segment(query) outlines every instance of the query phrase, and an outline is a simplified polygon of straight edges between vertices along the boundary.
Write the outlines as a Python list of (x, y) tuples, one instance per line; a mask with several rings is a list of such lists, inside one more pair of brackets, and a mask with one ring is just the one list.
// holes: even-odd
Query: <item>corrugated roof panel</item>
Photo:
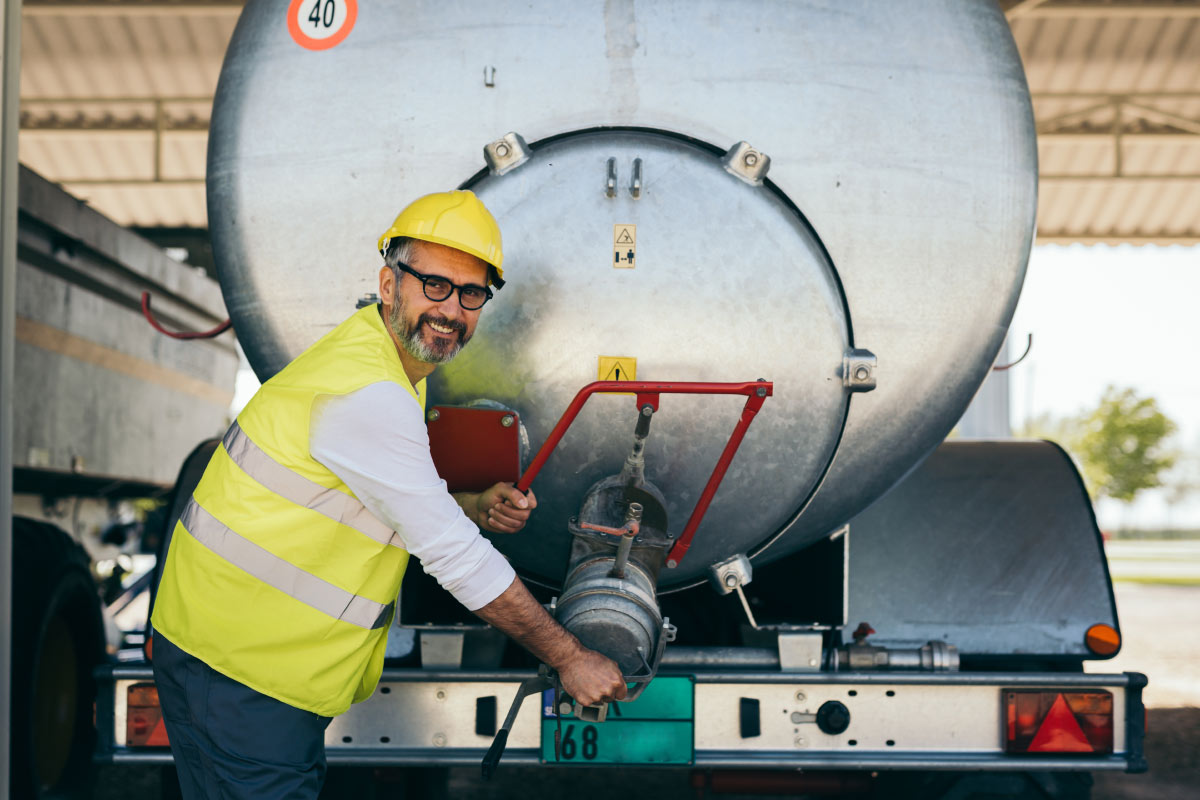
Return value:
[(206, 169), (207, 132), (178, 132), (164, 135), (162, 153), (162, 177), (168, 179), (178, 178), (189, 179), (193, 178), (204, 179)]
[(111, 185), (79, 185), (67, 183), (63, 187), (72, 194), (83, 199), (122, 225), (152, 227), (156, 226), (175, 227), (207, 226), (204, 184), (163, 184), (131, 186)]
[(215, 89), (223, 56), (237, 18), (229, 13), (199, 14), (174, 14), (166, 10), (160, 13), (96, 14), (73, 13), (24, 15), (21, 97), (211, 96)]
[[(1010, 23), (1024, 62), (1039, 127), (1039, 166), (1042, 176), (1039, 203), (1039, 238), (1056, 240), (1115, 241), (1124, 237), (1139, 241), (1200, 240), (1200, 134), (1200, 114), (1200, 8), (1175, 8), (1184, 15), (1167, 13), (1109, 14), (1103, 3), (1073, 3), (1075, 17), (1066, 16), (1065, 6), (1050, 0), (1041, 7), (1051, 10), (1040, 17), (1037, 7)], [(1112, 134), (1119, 101), (1123, 134), (1120, 146), (1121, 179), (1110, 178), (1117, 166), (1117, 143)], [(1079, 176), (1060, 181), (1046, 176)], [(1129, 176), (1173, 176), (1162, 179)]]
[(1137, 191), (1137, 187), (1117, 181), (1110, 181), (1104, 192), (1091, 192), (1075, 195), (1079, 202), (1087, 205), (1087, 209), (1067, 216), (1063, 229), (1078, 231), (1081, 235), (1092, 236), (1103, 235), (1104, 231), (1120, 230), (1125, 218), (1124, 211)]
[[(202, 98), (197, 102), (163, 104), (166, 121), (186, 129), (164, 131), (158, 161), (162, 179), (203, 179), (205, 168), (207, 122), (223, 56), (238, 17), (228, 9), (190, 9), (186, 11), (104, 8), (92, 13), (78, 6), (60, 11), (41, 8), (23, 16), (21, 100), (56, 98), (97, 98), (96, 104), (23, 102), (22, 111), (38, 129), (23, 128), (20, 139), (20, 160), (49, 179), (59, 182), (120, 223), (134, 225), (207, 226), (203, 184), (161, 185), (130, 184), (92, 185), (72, 180), (149, 180), (155, 177), (154, 128), (157, 110), (154, 103), (113, 103), (110, 98)], [(54, 126), (84, 130), (52, 130)]]
[(1087, 234), (1094, 234), (1092, 223), (1098, 210), (1106, 200), (1108, 195), (1115, 187), (1110, 187), (1108, 192), (1098, 192), (1076, 193), (1072, 199), (1068, 214), (1065, 218), (1065, 229), (1081, 231)]
[[(154, 175), (154, 137), (152, 132), (86, 131), (24, 131), (19, 144), (21, 161), (48, 179), (58, 182), (73, 179), (89, 180), (152, 179)], [(40, 158), (30, 156), (36, 146)]]
[(1128, 205), (1132, 187), (1127, 184), (1112, 186), (1108, 194), (1098, 197), (1098, 201), (1086, 223), (1089, 231), (1094, 232), (1109, 230), (1118, 230), (1124, 222), (1125, 209)]
[[(1083, 236), (1086, 240), (1200, 238), (1200, 178), (1160, 180), (1113, 179), (1116, 144), (1110, 133), (1115, 119), (1113, 100), (1124, 101), (1121, 163), (1123, 175), (1200, 175), (1200, 134), (1193, 140), (1186, 132), (1200, 133), (1200, 10), (1181, 7), (1182, 13), (1109, 14), (1104, 3), (1076, 0), (1068, 17), (1060, 0), (1051, 0), (1011, 21), (1024, 63), (1040, 131), (1060, 133), (1038, 141), (1042, 175), (1095, 176), (1042, 181), (1039, 208), (1039, 236), (1060, 240)], [(237, 19), (230, 9), (126, 12), (109, 7), (93, 13), (76, 7), (61, 13), (43, 8), (24, 16), (21, 98), (212, 97), (224, 53)], [(21, 159), (53, 181), (69, 178), (152, 178), (154, 106), (109, 104), (22, 105), (41, 129), (21, 131)], [(156, 185), (72, 186), (104, 212), (130, 225), (205, 225), (203, 185)], [(170, 124), (190, 129), (165, 132), (160, 160), (161, 176), (172, 178), (202, 177), (209, 101), (161, 106)], [(45, 127), (117, 127), (125, 130), (54, 132)]]

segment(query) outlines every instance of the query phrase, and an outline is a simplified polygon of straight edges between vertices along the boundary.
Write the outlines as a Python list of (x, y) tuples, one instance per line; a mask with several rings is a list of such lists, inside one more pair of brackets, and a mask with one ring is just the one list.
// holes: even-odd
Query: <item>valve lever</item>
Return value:
[(741, 584), (739, 584), (734, 588), (740, 600), (751, 627), (757, 629), (758, 627), (756, 621), (744, 592)]
[(532, 694), (538, 694), (554, 686), (555, 681), (547, 665), (540, 665), (538, 675), (521, 683), (519, 688), (502, 726), (497, 732), (481, 764), (483, 779), (488, 780), (495, 774), (507, 743), (508, 735), (525, 698)]

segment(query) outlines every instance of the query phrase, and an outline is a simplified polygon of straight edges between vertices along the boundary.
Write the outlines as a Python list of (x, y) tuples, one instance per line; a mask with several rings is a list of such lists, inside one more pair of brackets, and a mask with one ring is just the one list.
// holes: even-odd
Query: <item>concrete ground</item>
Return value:
[(1092, 800), (1195, 800), (1200, 797), (1200, 585), (1166, 585), (1116, 582), (1115, 593), (1123, 642), (1122, 650), (1112, 661), (1090, 663), (1088, 672), (1133, 671), (1145, 673), (1150, 680), (1143, 697), (1149, 709), (1146, 749), (1151, 771), (1144, 775), (1106, 774), (1097, 776)]
[(1152, 708), (1200, 708), (1200, 582), (1196, 585), (1131, 583), (1118, 581), (1114, 586), (1120, 627), (1123, 640), (1121, 651), (1112, 660), (1088, 663), (1087, 672), (1142, 672), (1150, 679), (1144, 694), (1146, 705)]

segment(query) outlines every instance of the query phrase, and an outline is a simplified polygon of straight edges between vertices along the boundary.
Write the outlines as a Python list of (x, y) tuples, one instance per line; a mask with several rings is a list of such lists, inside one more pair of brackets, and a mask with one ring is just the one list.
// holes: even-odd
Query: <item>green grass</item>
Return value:
[(1166, 576), (1117, 576), (1112, 578), (1113, 583), (1130, 583), (1186, 586), (1190, 585), (1195, 586), (1200, 586), (1200, 577)]
[(1110, 540), (1200, 540), (1200, 529), (1122, 529), (1124, 530), (1108, 531)]

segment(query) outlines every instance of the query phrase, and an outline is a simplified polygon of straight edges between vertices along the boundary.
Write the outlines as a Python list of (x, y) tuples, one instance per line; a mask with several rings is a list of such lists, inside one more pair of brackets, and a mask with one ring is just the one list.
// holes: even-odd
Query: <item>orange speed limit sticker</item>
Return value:
[(288, 12), (288, 30), (294, 40), (300, 45), (311, 50), (323, 50), (331, 48), (343, 41), (353, 28), (357, 17), (357, 0), (292, 0)]

